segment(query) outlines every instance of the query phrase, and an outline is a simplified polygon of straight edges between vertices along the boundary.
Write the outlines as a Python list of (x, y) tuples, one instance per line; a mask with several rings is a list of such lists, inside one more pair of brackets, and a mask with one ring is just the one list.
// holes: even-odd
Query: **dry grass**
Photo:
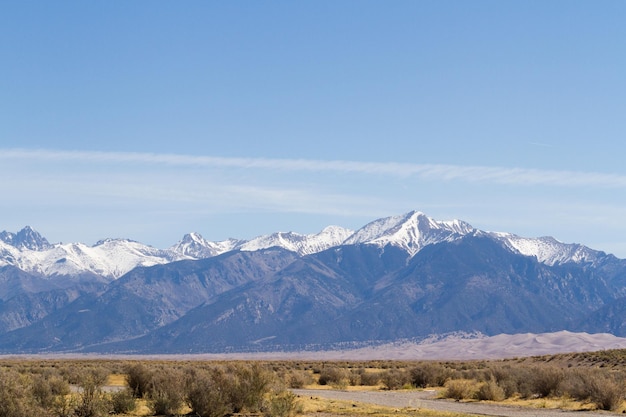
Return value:
[(545, 409), (558, 409), (570, 411), (594, 411), (595, 409), (594, 404), (574, 400), (567, 398), (542, 398), (530, 399), (510, 398), (497, 403), (506, 405), (530, 408)]
[[(540, 371), (557, 370), (568, 375), (574, 370), (587, 377), (598, 374), (600, 383), (605, 376), (618, 376), (616, 384), (626, 384), (626, 350), (606, 351), (487, 361), (385, 361), (333, 362), (311, 361), (229, 361), (167, 360), (66, 360), (59, 359), (41, 360), (0, 359), (0, 375), (9, 371), (24, 375), (38, 376), (55, 375), (72, 384), (78, 384), (80, 374), (104, 369), (108, 374), (105, 385), (117, 387), (126, 386), (126, 372), (129, 366), (140, 364), (152, 369), (162, 369), (168, 371), (180, 371), (187, 368), (204, 368), (216, 366), (260, 366), (287, 382), (286, 376), (296, 374), (307, 377), (305, 389), (344, 389), (348, 391), (369, 391), (383, 390), (385, 386), (382, 381), (376, 385), (349, 385), (359, 383), (355, 375), (401, 375), (407, 371), (417, 381), (418, 375), (425, 386), (433, 386), (430, 380), (443, 383), (451, 379), (465, 380), (476, 389), (490, 381), (495, 381), (504, 388), (518, 389), (519, 394), (521, 386), (512, 386), (512, 380), (517, 374), (517, 380), (529, 380), (526, 374), (537, 375)], [(416, 409), (397, 409), (334, 400), (314, 399), (301, 399), (306, 415), (319, 417), (342, 416), (416, 416)], [(520, 394), (497, 403), (537, 408), (573, 410), (595, 410), (599, 405), (589, 400), (576, 401), (566, 397), (556, 397), (558, 390), (546, 390), (545, 398), (535, 398), (537, 393), (530, 392), (526, 399), (520, 399)], [(341, 370), (343, 383), (322, 386), (317, 384), (320, 376), (331, 367)], [(139, 399), (136, 410), (126, 415), (139, 417), (149, 415), (153, 412), (145, 400)], [(419, 409), (419, 416), (448, 417), (461, 415)], [(626, 412), (623, 402), (614, 412)], [(411, 372), (417, 369), (422, 373)], [(563, 393), (563, 384), (559, 390)]]
[(136, 409), (132, 412), (124, 415), (122, 416), (138, 416), (136, 417), (150, 416), (154, 414), (151, 409), (146, 399), (137, 399), (136, 401), (137, 405)]
[(352, 416), (357, 417), (361, 416), (376, 417), (414, 417), (418, 415), (421, 417), (467, 417), (472, 415), (466, 414), (442, 412), (423, 409), (409, 408), (394, 408), (348, 401), (324, 399), (317, 397), (312, 398), (300, 398), (299, 400), (303, 408), (303, 415), (309, 417), (319, 417)]
[(127, 385), (126, 380), (126, 375), (124, 374), (110, 374), (107, 378), (106, 385), (109, 386), (119, 387), (123, 387)]
[[(379, 391), (384, 389), (383, 385), (380, 384), (376, 386), (364, 386), (360, 385), (356, 386), (348, 385), (344, 387), (341, 387), (341, 390), (353, 392)], [(303, 387), (303, 389), (318, 390), (335, 390), (338, 388), (333, 386), (327, 385), (310, 384)]]

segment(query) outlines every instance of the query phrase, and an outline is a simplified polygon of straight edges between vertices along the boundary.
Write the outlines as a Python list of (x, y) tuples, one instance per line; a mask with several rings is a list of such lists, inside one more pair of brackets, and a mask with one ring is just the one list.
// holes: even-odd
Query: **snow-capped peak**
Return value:
[(278, 246), (297, 253), (301, 255), (306, 255), (319, 252), (342, 244), (354, 231), (337, 226), (328, 226), (319, 233), (306, 235), (292, 232), (280, 232), (258, 237), (242, 244), (237, 248), (243, 251), (253, 251)]
[(489, 234), (502, 242), (510, 249), (526, 256), (534, 256), (540, 262), (551, 266), (570, 262), (581, 263), (593, 263), (600, 258), (607, 255), (603, 252), (594, 250), (579, 244), (569, 244), (561, 242), (552, 237), (527, 238), (509, 233), (490, 232)]
[(25, 271), (45, 276), (93, 274), (115, 279), (138, 266), (149, 266), (187, 259), (203, 259), (234, 250), (253, 251), (278, 246), (302, 255), (308, 255), (341, 245), (364, 244), (382, 246), (391, 245), (403, 249), (412, 256), (428, 245), (457, 239), (469, 234), (478, 233), (498, 240), (511, 250), (526, 256), (534, 256), (540, 262), (550, 265), (564, 264), (569, 262), (584, 263), (594, 263), (604, 258), (606, 254), (578, 244), (567, 244), (550, 237), (527, 238), (508, 233), (486, 232), (476, 230), (469, 224), (461, 220), (437, 221), (418, 211), (413, 211), (405, 214), (378, 219), (371, 222), (355, 232), (339, 226), (329, 226), (315, 234), (302, 234), (291, 232), (281, 232), (260, 236), (248, 241), (231, 239), (217, 242), (208, 241), (197, 233), (186, 234), (181, 241), (167, 249), (162, 250), (127, 239), (104, 239), (91, 246), (80, 243), (62, 244), (50, 244), (45, 238), (28, 226), (17, 233), (0, 232), (0, 266), (12, 265)]
[(74, 276), (87, 273), (91, 273), (112, 279), (118, 278), (127, 272), (139, 266), (148, 266), (163, 264), (182, 259), (182, 257), (170, 251), (157, 249), (134, 241), (121, 239), (107, 239), (90, 246), (81, 243), (61, 244), (56, 244), (45, 250), (39, 251), (23, 250), (16, 254), (14, 265), (25, 271), (41, 274), (45, 276), (64, 275)]
[(50, 243), (36, 231), (29, 226), (25, 226), (23, 229), (16, 233), (13, 233), (5, 231), (0, 232), (0, 240), (19, 249), (44, 250), (51, 247)]
[(389, 244), (406, 250), (410, 255), (414, 255), (426, 245), (456, 239), (475, 230), (472, 226), (465, 222), (459, 220), (445, 221), (437, 221), (418, 211), (413, 211), (403, 215), (389, 217), (376, 220), (366, 225), (345, 241), (346, 244), (374, 244), (382, 247)]
[(205, 239), (200, 234), (192, 232), (183, 236), (183, 239), (168, 249), (180, 255), (196, 259), (201, 259), (218, 255), (234, 249), (241, 241), (233, 239), (217, 242), (212, 242)]

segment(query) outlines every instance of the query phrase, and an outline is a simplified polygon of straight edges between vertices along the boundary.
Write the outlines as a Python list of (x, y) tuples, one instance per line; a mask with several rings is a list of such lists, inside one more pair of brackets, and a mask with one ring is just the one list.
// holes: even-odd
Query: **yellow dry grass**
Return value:
[[(568, 411), (597, 411), (596, 405), (591, 402), (584, 402), (565, 397), (558, 397), (526, 399), (515, 397), (499, 401), (480, 401), (485, 403), (539, 409), (558, 409)], [(330, 400), (315, 398), (315, 401), (306, 399), (307, 402), (320, 403), (326, 404), (326, 406), (333, 405), (340, 407), (336, 412), (346, 409), (351, 409), (342, 403), (353, 404), (349, 402), (344, 402), (337, 400)], [(390, 408), (380, 407), (364, 404), (360, 404), (359, 413), (353, 414), (337, 414), (340, 415), (355, 415), (368, 414), (361, 411), (375, 409), (380, 411), (389, 410), (397, 410)], [(348, 386), (344, 391), (385, 391), (380, 387), (352, 387)], [(420, 409), (420, 416), (426, 415), (437, 416), (450, 416), (455, 414)], [(335, 389), (331, 386), (310, 385), (305, 389), (330, 390)], [(626, 412), (626, 400), (621, 407), (613, 412), (624, 414)], [(395, 411), (394, 415), (399, 416), (409, 415), (414, 417), (415, 413), (411, 414), (411, 409), (404, 409), (405, 414), (398, 414)], [(430, 388), (438, 392), (435, 398), (442, 398), (443, 388)], [(461, 400), (464, 402), (479, 402), (476, 400)], [(370, 414), (384, 416), (387, 414)]]
[(126, 386), (126, 375), (124, 374), (110, 374), (107, 378), (106, 385), (111, 386), (121, 387)]
[[(506, 399), (500, 402), (495, 402), (493, 403), (527, 408), (548, 409), (559, 409), (569, 411), (596, 411), (597, 409), (596, 405), (590, 402), (583, 402), (564, 397), (555, 397), (551, 398), (544, 398), (528, 399), (512, 398)], [(623, 406), (617, 412), (621, 412), (626, 408)]]
[(414, 417), (419, 415), (421, 417), (467, 417), (472, 415), (466, 414), (454, 413), (412, 408), (399, 408), (387, 407), (356, 402), (325, 399), (317, 397), (303, 397), (298, 399), (302, 407), (303, 415), (308, 417), (319, 416), (331, 417), (350, 416), (357, 417), (361, 416), (376, 417)]
[(128, 415), (133, 416), (146, 416), (153, 415), (153, 413), (151, 409), (148, 404), (147, 400), (143, 399), (139, 399), (135, 401), (137, 405), (135, 410), (131, 413)]
[(361, 392), (366, 391), (379, 391), (383, 390), (383, 386), (380, 384), (376, 386), (359, 386), (343, 385), (339, 386), (331, 384), (329, 385), (319, 385), (315, 383), (314, 384), (310, 384), (303, 387), (303, 389), (320, 390), (335, 390), (339, 389), (345, 391), (357, 391)]

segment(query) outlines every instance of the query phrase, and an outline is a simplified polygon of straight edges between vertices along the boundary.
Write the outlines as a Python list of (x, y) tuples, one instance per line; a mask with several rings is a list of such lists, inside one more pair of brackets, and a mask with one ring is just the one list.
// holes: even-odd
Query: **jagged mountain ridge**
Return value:
[[(580, 323), (587, 323), (600, 306), (614, 303), (618, 288), (625, 288), (619, 277), (626, 273), (626, 263), (622, 262), (613, 275), (593, 273), (582, 267), (545, 265), (533, 258), (511, 251), (498, 240), (488, 235), (469, 234), (452, 242), (446, 241), (428, 246), (411, 258), (399, 247), (361, 244), (349, 245), (298, 258), (287, 266), (258, 280), (222, 293), (190, 310), (179, 318), (136, 339), (85, 347), (86, 351), (141, 353), (185, 353), (314, 349), (353, 343), (383, 342), (459, 331), (483, 333), (489, 335), (568, 330), (576, 331)], [(39, 340), (25, 331), (10, 336), (17, 340)], [(614, 324), (614, 320), (601, 326), (605, 333)]]
[(82, 243), (60, 244), (55, 244), (40, 250), (16, 247), (0, 241), (0, 266), (7, 265), (18, 267), (24, 271), (46, 277), (69, 276), (79, 276), (85, 274), (93, 274), (112, 279), (118, 278), (127, 272), (139, 266), (149, 266), (171, 262), (186, 258), (184, 256), (168, 250), (161, 250), (133, 241), (125, 239), (105, 239), (90, 247)]
[(13, 233), (5, 231), (0, 232), (0, 241), (19, 249), (29, 249), (35, 251), (39, 251), (47, 249), (51, 247), (50, 242), (29, 226), (26, 226), (17, 233)]
[(281, 247), (302, 255), (318, 252), (340, 244), (354, 231), (337, 226), (328, 226), (319, 233), (307, 235), (290, 232), (280, 232), (255, 238), (251, 240), (242, 240), (232, 239), (216, 242), (206, 240), (198, 233), (187, 233), (181, 241), (166, 249), (159, 249), (128, 239), (104, 239), (91, 246), (81, 243), (59, 244), (50, 244), (42, 237), (42, 244), (30, 243), (17, 238), (29, 231), (39, 235), (28, 226), (16, 234), (2, 231), (0, 245), (0, 266), (9, 265), (17, 267), (27, 272), (47, 277), (64, 276), (76, 276), (89, 273), (98, 275), (111, 279), (116, 279), (135, 268), (169, 263), (182, 260), (196, 260), (209, 258), (234, 250), (255, 251), (272, 247)]
[(449, 221), (437, 221), (420, 212), (414, 211), (404, 215), (388, 217), (376, 220), (364, 226), (343, 242), (343, 244), (372, 244), (381, 247), (390, 245), (404, 249), (413, 256), (426, 245), (454, 239), (472, 232), (475, 230), (472, 226), (465, 222), (457, 220)]
[[(0, 352), (90, 351), (143, 353), (275, 349), (423, 337), (433, 333), (462, 331), (483, 333), (576, 330), (624, 332), (622, 300), (626, 295), (626, 261), (578, 245), (564, 244), (548, 238), (528, 239), (505, 233), (483, 232), (462, 221), (439, 222), (417, 211), (374, 221), (354, 232), (334, 226), (316, 234), (277, 233), (248, 241), (226, 241), (216, 247), (197, 234), (185, 235), (171, 261), (136, 267), (113, 281), (91, 272), (75, 278), (59, 275), (51, 279), (7, 265), (0, 268), (0, 311), (7, 320), (0, 324)], [(95, 246), (118, 250), (125, 262), (143, 258), (141, 243), (118, 239), (98, 242)], [(2, 241), (0, 249), (26, 252)], [(59, 249), (58, 245), (38, 253)], [(92, 287), (80, 284), (89, 279)], [(196, 256), (209, 256), (197, 261)]]
[(375, 220), (355, 231), (337, 226), (329, 226), (316, 234), (301, 234), (293, 232), (279, 232), (246, 240), (231, 239), (215, 242), (207, 240), (197, 233), (189, 233), (180, 241), (166, 249), (158, 249), (129, 239), (105, 239), (91, 246), (80, 243), (60, 244), (51, 244), (38, 233), (28, 226), (15, 234), (5, 231), (0, 233), (0, 266), (7, 265), (15, 266), (27, 272), (47, 277), (95, 274), (110, 279), (117, 279), (136, 267), (163, 264), (181, 260), (197, 260), (216, 256), (233, 250), (254, 251), (277, 246), (304, 255), (314, 254), (333, 247), (355, 244), (368, 244), (382, 247), (389, 245), (401, 248), (412, 256), (428, 245), (445, 241), (452, 241), (470, 233), (485, 233), (499, 239), (512, 249), (526, 256), (534, 256), (541, 262), (551, 265), (569, 263), (592, 263), (605, 256), (604, 252), (596, 251), (579, 244), (564, 244), (551, 237), (527, 238), (508, 233), (485, 232), (476, 230), (469, 224), (461, 220), (437, 221), (417, 211)]

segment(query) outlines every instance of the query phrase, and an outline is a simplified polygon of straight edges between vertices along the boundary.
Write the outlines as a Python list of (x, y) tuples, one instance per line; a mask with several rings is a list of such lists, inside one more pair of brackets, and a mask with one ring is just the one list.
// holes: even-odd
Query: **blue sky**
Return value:
[(258, 1), (222, 2), (196, 1), (5, 2), (0, 5), (0, 187), (0, 230), (16, 231), (29, 224), (53, 241), (80, 241), (91, 244), (104, 237), (127, 237), (162, 248), (173, 244), (189, 231), (200, 232), (206, 239), (247, 238), (275, 231), (315, 232), (332, 223), (355, 229), (374, 219), (417, 209), (439, 220), (460, 218), (484, 230), (508, 231), (525, 236), (551, 235), (565, 242), (579, 242), (626, 258), (626, 53), (626, 2), (620, 1), (409, 1)]

